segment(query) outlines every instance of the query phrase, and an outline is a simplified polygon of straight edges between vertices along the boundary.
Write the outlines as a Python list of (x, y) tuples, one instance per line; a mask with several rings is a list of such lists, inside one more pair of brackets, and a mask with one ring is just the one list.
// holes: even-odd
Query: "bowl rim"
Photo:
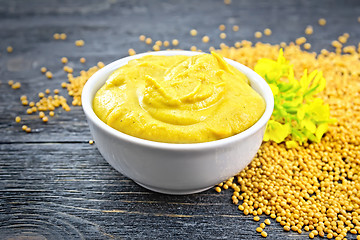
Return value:
[(139, 138), (121, 132), (111, 127), (97, 117), (93, 109), (93, 99), (95, 94), (106, 81), (97, 88), (92, 96), (91, 92), (97, 84), (97, 82), (102, 76), (106, 74), (108, 75), (131, 60), (139, 58), (148, 55), (161, 55), (166, 56), (181, 55), (192, 56), (200, 54), (204, 54), (204, 52), (198, 52), (182, 50), (165, 50), (167, 51), (146, 52), (122, 58), (112, 62), (99, 70), (90, 77), (84, 86), (81, 97), (82, 105), (83, 110), (88, 120), (93, 122), (98, 127), (102, 130), (111, 135), (126, 142), (139, 145), (146, 147), (153, 148), (171, 150), (204, 150), (227, 145), (244, 139), (254, 134), (266, 125), (272, 114), (274, 106), (274, 99), (273, 94), (269, 86), (265, 80), (253, 70), (237, 62), (230, 59), (224, 58), (228, 63), (235, 67), (243, 73), (249, 78), (250, 84), (257, 83), (263, 93), (259, 93), (265, 101), (266, 105), (264, 113), (257, 122), (247, 129), (235, 135), (221, 139), (208, 142), (192, 143), (174, 143), (158, 142)]

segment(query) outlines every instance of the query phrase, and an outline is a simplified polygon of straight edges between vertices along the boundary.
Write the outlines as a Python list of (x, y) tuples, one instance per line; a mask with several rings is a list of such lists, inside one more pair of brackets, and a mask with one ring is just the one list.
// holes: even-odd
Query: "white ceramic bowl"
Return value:
[(131, 60), (147, 55), (183, 55), (192, 56), (200, 53), (187, 51), (159, 51), (140, 54), (120, 59), (106, 66), (94, 74), (84, 86), (82, 94), (82, 105), (94, 140), (98, 149), (107, 162), (122, 174), (130, 178), (142, 186), (154, 191), (169, 194), (190, 194), (205, 190), (235, 175), (242, 170), (249, 164), (261, 145), (267, 123), (272, 113), (274, 105), (273, 95), (270, 88), (264, 79), (250, 69), (234, 61), (226, 59), (227, 62), (241, 71), (249, 78), (251, 85), (266, 101), (266, 108), (262, 117), (250, 128), (236, 135), (223, 139), (204, 143), (182, 144), (166, 143), (150, 141), (127, 135), (112, 128), (99, 119), (93, 111), (93, 99), (98, 89), (104, 84), (111, 73)]

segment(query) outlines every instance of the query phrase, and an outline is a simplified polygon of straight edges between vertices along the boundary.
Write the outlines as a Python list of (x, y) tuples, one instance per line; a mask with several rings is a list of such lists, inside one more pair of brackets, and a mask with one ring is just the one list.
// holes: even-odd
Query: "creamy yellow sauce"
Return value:
[(215, 53), (211, 54), (202, 54), (190, 57), (181, 55), (171, 56), (161, 56), (149, 55), (129, 62), (112, 73), (104, 85), (98, 90), (93, 101), (93, 108), (97, 116), (109, 126), (131, 136), (154, 141), (172, 143), (193, 143), (213, 141), (231, 136), (241, 132), (252, 126), (261, 117), (265, 110), (265, 101), (256, 91), (252, 89), (246, 76)]

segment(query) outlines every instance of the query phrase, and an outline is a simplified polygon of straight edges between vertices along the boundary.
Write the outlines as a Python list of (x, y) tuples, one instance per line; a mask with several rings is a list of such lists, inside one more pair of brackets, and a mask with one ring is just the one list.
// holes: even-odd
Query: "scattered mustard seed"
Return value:
[(46, 67), (41, 67), (40, 71), (42, 72), (40, 73), (44, 73), (48, 70), (47, 69)]
[(173, 39), (172, 42), (173, 47), (174, 46), (178, 46), (179, 42), (177, 39)]
[(134, 49), (131, 48), (128, 50), (128, 54), (131, 56), (135, 55), (136, 53)]
[(10, 53), (14, 52), (13, 51), (13, 47), (12, 46), (8, 46), (7, 48), (7, 52)]
[(191, 29), (190, 32), (191, 37), (192, 36), (196, 36), (197, 34), (197, 30), (195, 29)]
[(66, 40), (67, 39), (67, 35), (65, 33), (61, 33), (60, 36), (61, 41), (62, 40)]
[(233, 31), (235, 32), (239, 31), (239, 26), (238, 25), (234, 25), (232, 28)]
[(140, 35), (139, 38), (140, 41), (144, 42), (146, 38), (145, 35)]
[(45, 92), (46, 94), (50, 94), (51, 90), (50, 92), (50, 89), (46, 89)]
[(25, 125), (23, 125), (22, 127), (22, 131), (23, 129), (25, 131), (28, 127)]
[(306, 38), (304, 37), (300, 37), (296, 39), (295, 42), (297, 45), (301, 45), (305, 43), (306, 42)]
[(224, 4), (228, 5), (231, 4), (232, 0), (224, 0)]
[(20, 116), (16, 116), (15, 118), (15, 122), (19, 123), (21, 121), (21, 117)]
[(260, 233), (263, 231), (263, 228), (259, 227), (258, 228), (257, 226), (256, 231)]
[(55, 40), (59, 40), (60, 38), (60, 34), (59, 33), (55, 33), (53, 36), (53, 37)]
[(45, 76), (49, 79), (51, 79), (53, 76), (53, 74), (49, 71), (48, 70), (45, 74)]
[(15, 83), (11, 86), (13, 90), (14, 89), (19, 89), (21, 87), (21, 83), (17, 82)]
[(219, 29), (220, 31), (224, 31), (226, 28), (227, 27), (223, 24), (221, 24), (220, 26), (219, 24)]
[(84, 40), (77, 40), (76, 39), (75, 44), (77, 47), (81, 47), (84, 46), (85, 43)]
[(168, 41), (164, 41), (163, 43), (164, 47), (168, 47), (170, 44), (170, 42)]
[(259, 221), (260, 220), (259, 216), (256, 216), (252, 219), (255, 221)]
[(261, 38), (262, 37), (262, 33), (258, 31), (254, 33), (255, 38)]
[(269, 36), (272, 34), (272, 30), (268, 28), (267, 27), (264, 31), (264, 35)]
[(326, 25), (326, 19), (322, 18), (321, 17), (318, 21), (319, 25), (322, 26)]
[(309, 43), (305, 43), (304, 45), (304, 49), (309, 50), (311, 48), (311, 44)]
[(41, 119), (45, 117), (45, 113), (42, 111), (40, 111), (39, 114), (39, 118)]
[(29, 127), (28, 126), (25, 130), (26, 133), (30, 133), (31, 132), (31, 128)]
[(95, 143), (94, 142), (93, 140), (89, 140), (89, 144), (91, 145)]
[(152, 43), (152, 39), (148, 37), (147, 39), (146, 37), (145, 43), (149, 45)]
[(159, 51), (160, 50), (160, 46), (155, 44), (153, 47), (154, 52), (155, 51)]
[(55, 114), (53, 111), (50, 111), (49, 114), (49, 116), (53, 117)]
[(155, 42), (155, 45), (158, 45), (160, 48), (162, 45), (162, 41), (158, 40)]
[(309, 27), (308, 25), (305, 29), (305, 33), (306, 35), (310, 35), (313, 34), (313, 27), (309, 25)]
[(268, 234), (264, 231), (262, 231), (261, 234), (262, 237), (266, 238)]
[(219, 37), (222, 39), (225, 39), (226, 37), (226, 33), (220, 33)]
[(66, 82), (62, 82), (61, 85), (62, 88), (66, 88), (67, 87), (67, 83)]
[(197, 47), (195, 46), (191, 46), (190, 49), (192, 51), (197, 51)]
[(62, 57), (61, 60), (62, 63), (64, 64), (68, 63), (68, 59), (66, 57)]
[(210, 39), (209, 36), (206, 35), (202, 37), (202, 42), (207, 43), (208, 43)]
[(48, 122), (48, 117), (46, 116), (45, 115), (42, 119), (43, 122)]
[(270, 219), (265, 219), (264, 222), (266, 225), (270, 225), (271, 223)]
[(11, 86), (15, 83), (14, 82), (13, 80), (9, 80), (8, 83), (9, 86)]

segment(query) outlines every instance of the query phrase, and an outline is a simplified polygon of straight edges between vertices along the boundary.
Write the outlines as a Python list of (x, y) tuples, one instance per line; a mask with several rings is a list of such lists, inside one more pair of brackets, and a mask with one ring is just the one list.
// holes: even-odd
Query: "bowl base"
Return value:
[(161, 194), (178, 195), (185, 195), (197, 193), (205, 191), (213, 187), (213, 186), (208, 187), (199, 189), (183, 190), (176, 190), (160, 188), (155, 187), (140, 183), (136, 181), (134, 181), (134, 182), (143, 187), (154, 192), (163, 193)]

